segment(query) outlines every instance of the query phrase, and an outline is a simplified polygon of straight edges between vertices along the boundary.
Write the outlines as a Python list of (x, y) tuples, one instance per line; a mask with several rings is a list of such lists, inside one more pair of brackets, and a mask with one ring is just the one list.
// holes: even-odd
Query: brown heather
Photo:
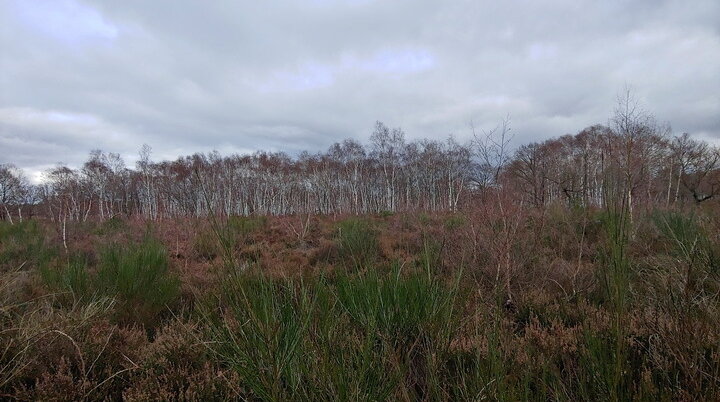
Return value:
[[(205, 230), (196, 222), (169, 219), (151, 224), (131, 218), (110, 233), (98, 230), (103, 224), (86, 223), (75, 228), (67, 253), (49, 222), (14, 224), (14, 233), (4, 234), (0, 251), (7, 251), (13, 236), (40, 236), (49, 258), (34, 262), (31, 255), (15, 255), (14, 260), (31, 261), (3, 272), (1, 391), (3, 398), (23, 400), (161, 400), (298, 399), (504, 400), (527, 399), (595, 400), (609, 398), (647, 400), (715, 399), (720, 388), (720, 331), (717, 229), (720, 216), (716, 207), (695, 209), (686, 224), (698, 225), (697, 245), (706, 237), (705, 261), (686, 261), (673, 240), (656, 223), (658, 214), (676, 214), (670, 211), (634, 215), (635, 232), (628, 245), (631, 271), (626, 307), (622, 317), (621, 361), (615, 362), (616, 311), (605, 293), (602, 276), (606, 236), (598, 225), (604, 211), (591, 209), (582, 213), (556, 206), (551, 211), (525, 210), (509, 244), (496, 236), (501, 223), (483, 210), (445, 214), (400, 214), (362, 217), (362, 226), (344, 224), (348, 218), (311, 216), (309, 229), (301, 238), (289, 227), (292, 217), (270, 217), (233, 243), (233, 252), (241, 263), (231, 274), (220, 256), (195, 255), (195, 241), (190, 229)], [(102, 262), (102, 246), (109, 240), (140, 248), (148, 235), (163, 244), (169, 270), (163, 274), (177, 279), (181, 289), (152, 316), (117, 314), (123, 295), (109, 293), (93, 280)], [(61, 269), (71, 255), (82, 255), (87, 282), (81, 293), (71, 276), (45, 276), (40, 269)], [(264, 346), (268, 348), (251, 367), (239, 368), (244, 349)], [(372, 230), (378, 240), (358, 234), (338, 234), (342, 230)], [(257, 290), (265, 280), (274, 287), (277, 299)], [(625, 379), (615, 384), (610, 367), (618, 363)], [(688, 263), (702, 275), (687, 283)], [(346, 254), (363, 250), (358, 265)], [(255, 379), (248, 382), (247, 370), (261, 370)], [(228, 283), (228, 275), (248, 277)], [(374, 294), (368, 286), (380, 286), (384, 289)], [(497, 272), (509, 262), (513, 270)], [(343, 246), (343, 241), (365, 242)]]

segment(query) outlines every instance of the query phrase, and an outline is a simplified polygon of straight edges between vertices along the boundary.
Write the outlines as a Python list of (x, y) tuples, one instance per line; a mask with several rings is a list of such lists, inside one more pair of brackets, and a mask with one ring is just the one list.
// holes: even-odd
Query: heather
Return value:
[[(717, 240), (720, 217), (716, 208), (659, 209), (623, 218), (598, 209), (572, 209), (556, 205), (551, 211), (526, 209), (522, 227), (516, 228), (507, 255), (498, 256), (497, 234), (482, 210), (456, 213), (379, 215), (360, 217), (310, 216), (308, 234), (300, 242), (291, 228), (297, 217), (270, 217), (244, 231), (245, 239), (231, 244), (236, 265), (228, 266), (221, 256), (197, 252), (194, 238), (205, 234), (188, 230), (210, 225), (204, 220), (169, 220), (154, 223), (150, 233), (144, 221), (126, 220), (109, 234), (100, 223), (72, 224), (68, 253), (50, 222), (2, 223), (2, 252), (13, 257), (4, 259), (2, 289), (2, 396), (9, 399), (126, 399), (478, 400), (712, 399), (719, 390), (718, 293), (720, 289)], [(31, 240), (33, 247), (18, 251), (17, 239)], [(509, 257), (513, 270), (506, 272), (503, 265)]]

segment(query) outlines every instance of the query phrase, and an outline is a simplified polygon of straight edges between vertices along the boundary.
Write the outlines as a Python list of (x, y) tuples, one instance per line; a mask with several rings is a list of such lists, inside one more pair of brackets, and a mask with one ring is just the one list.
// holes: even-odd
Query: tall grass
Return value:
[(313, 308), (313, 299), (306, 287), (298, 286), (292, 282), (276, 282), (262, 276), (248, 277), (235, 274), (231, 275), (223, 285), (222, 300), (226, 304), (222, 310), (206, 316), (211, 323), (210, 335), (217, 345), (213, 349), (223, 362), (238, 372), (254, 395), (264, 400), (282, 400), (294, 394), (300, 385), (302, 357), (300, 353)]
[(202, 315), (209, 324), (210, 348), (218, 358), (239, 374), (250, 396), (266, 400), (287, 400), (301, 395), (308, 400), (385, 400), (394, 395), (409, 399), (440, 397), (447, 378), (445, 370), (450, 354), (450, 343), (459, 327), (457, 309), (458, 281), (448, 284), (422, 273), (404, 273), (397, 263), (388, 273), (381, 273), (377, 270), (309, 280), (271, 279), (259, 273), (233, 275), (225, 280), (222, 293), (214, 305), (204, 305)]
[(127, 229), (127, 222), (120, 217), (116, 215), (100, 223), (94, 232), (99, 235), (106, 235), (118, 232)]
[(45, 238), (41, 225), (36, 221), (29, 220), (12, 225), (6, 222), (0, 221), (0, 271), (9, 271), (24, 265), (27, 270), (31, 265), (36, 266), (41, 265), (49, 261), (56, 253), (55, 248), (48, 245)]
[(377, 269), (351, 276), (341, 275), (335, 283), (337, 299), (344, 312), (348, 314), (356, 325), (372, 333), (378, 333), (397, 344), (423, 337), (429, 337), (433, 340), (447, 340), (447, 330), (452, 329), (454, 304), (456, 293), (456, 288), (449, 288), (441, 282), (427, 275), (416, 273), (403, 274), (400, 263), (394, 263), (389, 273), (383, 275)]
[(196, 233), (192, 243), (192, 248), (195, 255), (201, 259), (210, 261), (215, 259), (217, 256), (222, 254), (222, 248), (215, 235), (212, 231), (202, 230), (198, 230)]
[(89, 268), (86, 259), (76, 256), (70, 256), (66, 263), (43, 267), (40, 271), (42, 280), (53, 289), (71, 294), (72, 305), (78, 302), (90, 302), (99, 298), (115, 298), (116, 318), (122, 322), (130, 322), (153, 325), (156, 318), (179, 294), (179, 279), (169, 272), (169, 261), (164, 246), (154, 239), (147, 235), (139, 244), (125, 246), (111, 245), (100, 251), (98, 266), (93, 271)]
[(252, 216), (248, 217), (238, 216), (230, 216), (225, 222), (215, 218), (209, 230), (201, 230), (197, 232), (192, 244), (195, 254), (202, 259), (213, 260), (218, 256), (222, 257), (222, 260), (226, 267), (237, 267), (236, 254), (236, 247), (248, 242), (252, 234), (266, 225), (267, 218), (263, 216)]
[(350, 218), (339, 223), (338, 228), (338, 238), (340, 253), (346, 264), (358, 270), (369, 268), (377, 259), (379, 251), (376, 231), (369, 220), (360, 218)]
[(659, 242), (661, 251), (651, 265), (648, 275), (644, 278), (647, 304), (665, 316), (676, 317), (678, 324), (674, 326), (656, 325), (656, 330), (665, 359), (673, 364), (674, 377), (662, 372), (657, 375), (667, 387), (690, 389), (696, 395), (712, 395), (720, 391), (720, 369), (717, 358), (720, 354), (720, 344), (717, 340), (718, 324), (720, 313), (720, 266), (716, 247), (707, 232), (700, 217), (694, 211), (657, 211), (649, 217), (660, 235)]
[(710, 239), (698, 222), (697, 217), (694, 213), (686, 214), (676, 211), (656, 211), (651, 217), (654, 224), (668, 242), (667, 247), (669, 253), (684, 265), (685, 269), (683, 281), (683, 291), (685, 299), (689, 299), (694, 295), (705, 293), (709, 290), (712, 294), (712, 289), (705, 289), (706, 285), (713, 283), (707, 279), (720, 273), (720, 259)]
[(83, 301), (87, 301), (93, 296), (92, 292), (95, 291), (91, 283), (91, 278), (88, 271), (86, 259), (76, 255), (70, 255), (65, 261), (54, 266), (47, 264), (42, 265), (39, 270), (42, 280), (51, 287), (61, 292), (58, 298), (63, 302), (71, 304)]
[(118, 313), (121, 319), (128, 319), (150, 324), (163, 309), (179, 295), (179, 279), (169, 273), (169, 260), (165, 249), (161, 243), (147, 235), (140, 244), (128, 247), (110, 246), (101, 252), (99, 265), (96, 280), (97, 287), (99, 292), (116, 298), (118, 302)]
[(586, 360), (592, 372), (596, 373), (591, 382), (597, 389), (597, 393), (615, 401), (628, 399), (631, 395), (626, 372), (628, 358), (626, 349), (627, 319), (626, 315), (631, 282), (631, 263), (629, 255), (629, 248), (632, 225), (632, 215), (630, 192), (623, 186), (629, 186), (629, 183), (624, 182), (616, 187), (609, 186), (605, 192), (605, 210), (601, 218), (605, 234), (605, 246), (600, 259), (602, 266), (600, 273), (607, 300), (610, 303), (613, 315), (612, 332), (612, 342), (608, 344), (601, 333), (587, 332), (585, 337), (587, 350)]

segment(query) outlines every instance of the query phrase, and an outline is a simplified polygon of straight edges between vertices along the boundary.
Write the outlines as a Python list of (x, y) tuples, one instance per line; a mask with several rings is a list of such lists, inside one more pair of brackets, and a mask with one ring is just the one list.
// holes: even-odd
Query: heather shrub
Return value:
[[(62, 397), (67, 386), (73, 386), (73, 394), (79, 391), (81, 396), (91, 391), (93, 386), (106, 379), (108, 371), (117, 368), (112, 366), (111, 350), (108, 346), (110, 331), (103, 331), (102, 338), (92, 329), (112, 313), (113, 301), (108, 299), (99, 299), (86, 304), (76, 304), (66, 309), (54, 309), (51, 300), (45, 299), (25, 306), (26, 312), (14, 319), (11, 327), (3, 331), (3, 335), (0, 339), (0, 394), (9, 395), (16, 394), (15, 398), (36, 400)], [(128, 350), (124, 353), (134, 359), (133, 343), (126, 339), (121, 344), (127, 344)]]
[(187, 322), (176, 319), (159, 328), (152, 342), (145, 344), (141, 352), (143, 359), (138, 370), (134, 372), (127, 387), (122, 392), (123, 400), (226, 400), (238, 397), (239, 379), (234, 371), (220, 368), (210, 357), (207, 349), (199, 341), (199, 325), (193, 321)]
[(153, 400), (172, 401), (214, 401), (237, 400), (241, 392), (237, 385), (240, 381), (235, 372), (228, 370), (219, 370), (208, 363), (199, 368), (182, 365), (171, 365), (161, 368), (151, 368), (143, 370), (140, 375), (133, 377), (132, 381), (122, 393), (122, 401), (149, 401)]

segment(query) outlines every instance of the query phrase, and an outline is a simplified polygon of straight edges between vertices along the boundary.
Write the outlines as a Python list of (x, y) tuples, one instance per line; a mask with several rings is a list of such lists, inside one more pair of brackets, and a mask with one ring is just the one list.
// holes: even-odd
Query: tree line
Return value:
[(150, 147), (144, 145), (134, 169), (128, 168), (119, 154), (93, 150), (81, 168), (59, 166), (47, 171), (43, 184), (31, 185), (20, 170), (8, 164), (0, 165), (0, 202), (3, 219), (13, 222), (35, 214), (54, 221), (79, 221), (110, 218), (118, 214), (156, 219), (179, 217), (200, 217), (208, 215), (356, 214), (407, 211), (452, 211), (470, 206), (477, 195), (490, 191), (512, 192), (514, 201), (537, 207), (559, 202), (579, 206), (603, 206), (610, 192), (622, 192), (631, 208), (705, 202), (716, 197), (720, 189), (720, 149), (686, 134), (672, 135), (669, 126), (658, 123), (652, 115), (641, 109), (628, 93), (619, 102), (609, 124), (589, 126), (578, 133), (510, 149), (511, 134), (509, 117), (491, 131), (473, 131), (473, 139), (462, 145), (451, 136), (443, 141), (431, 140), (407, 141), (403, 130), (377, 122), (367, 146), (351, 139), (333, 144), (325, 152), (303, 153), (294, 158), (283, 152), (258, 152), (254, 154), (221, 156), (218, 152), (199, 153), (172, 161), (152, 162)]

